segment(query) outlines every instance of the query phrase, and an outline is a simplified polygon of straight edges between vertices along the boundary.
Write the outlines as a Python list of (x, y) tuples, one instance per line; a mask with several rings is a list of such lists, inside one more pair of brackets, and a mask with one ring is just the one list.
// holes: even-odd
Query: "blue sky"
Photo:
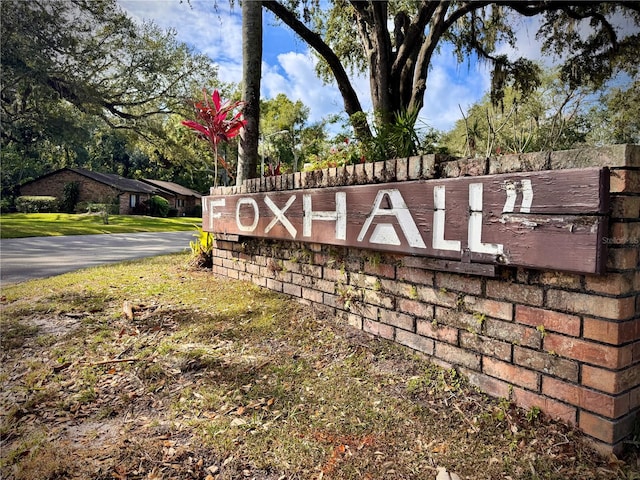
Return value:
[[(176, 29), (178, 40), (185, 42), (210, 57), (219, 67), (219, 78), (225, 82), (239, 83), (241, 79), (241, 8), (237, 1), (232, 8), (227, 0), (193, 0), (189, 2), (177, 0), (119, 0), (119, 4), (133, 18), (139, 21), (152, 19), (159, 27)], [(310, 110), (310, 122), (318, 121), (329, 114), (343, 112), (342, 99), (335, 85), (325, 85), (316, 76), (314, 70), (315, 59), (304, 42), (300, 41), (284, 24), (277, 25), (272, 15), (265, 11), (263, 18), (264, 28), (263, 73), (261, 89), (262, 97), (267, 99), (283, 93), (293, 101), (301, 100)], [(474, 64), (458, 64), (450, 49), (444, 48), (433, 63), (429, 76), (424, 110), (420, 113), (422, 121), (432, 127), (445, 131), (451, 128), (457, 119), (461, 119), (460, 106), (465, 112), (474, 103), (479, 100), (489, 87), (489, 74), (486, 66)], [(370, 111), (371, 107), (368, 79), (363, 76), (352, 80), (364, 109)], [(523, 24), (523, 34), (518, 46), (521, 54), (539, 52), (539, 45), (532, 39), (527, 27)]]

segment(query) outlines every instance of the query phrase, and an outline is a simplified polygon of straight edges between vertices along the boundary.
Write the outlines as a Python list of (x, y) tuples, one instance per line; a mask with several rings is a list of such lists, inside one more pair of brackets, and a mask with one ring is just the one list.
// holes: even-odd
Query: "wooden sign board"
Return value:
[(406, 254), (489, 264), (498, 264), (587, 273), (601, 273), (605, 265), (605, 242), (608, 216), (608, 171), (605, 167), (470, 177), (232, 195), (212, 195), (203, 198), (203, 230), (214, 233), (308, 242), (354, 247)]

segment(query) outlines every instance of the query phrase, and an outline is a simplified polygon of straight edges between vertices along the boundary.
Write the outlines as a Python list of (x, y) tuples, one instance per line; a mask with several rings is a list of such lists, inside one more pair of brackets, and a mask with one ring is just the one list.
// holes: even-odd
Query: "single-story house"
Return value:
[(141, 180), (160, 189), (158, 194), (168, 200), (171, 208), (175, 208), (180, 216), (193, 212), (197, 206), (201, 206), (201, 194), (195, 191), (173, 182), (148, 179)]
[(141, 204), (155, 194), (167, 199), (170, 203), (170, 207), (177, 209), (179, 215), (183, 215), (201, 203), (201, 194), (171, 182), (162, 182), (167, 188), (162, 187), (151, 182), (125, 178), (115, 174), (101, 173), (79, 168), (62, 168), (20, 185), (20, 195), (29, 196), (37, 196), (42, 195), (62, 198), (65, 185), (74, 182), (79, 185), (79, 194), (78, 203), (113, 203), (118, 205), (118, 214), (139, 214)]

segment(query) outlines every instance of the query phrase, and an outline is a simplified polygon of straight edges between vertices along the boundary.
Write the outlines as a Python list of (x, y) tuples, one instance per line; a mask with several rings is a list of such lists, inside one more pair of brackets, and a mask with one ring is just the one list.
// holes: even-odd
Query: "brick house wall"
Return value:
[(139, 204), (149, 199), (152, 194), (135, 191), (124, 191), (69, 169), (61, 169), (20, 186), (20, 194), (25, 196), (32, 195), (43, 195), (52, 196), (62, 199), (65, 185), (72, 182), (77, 182), (79, 186), (79, 194), (78, 203), (86, 202), (97, 203), (108, 203), (114, 201), (119, 205), (119, 215), (129, 215), (135, 213), (135, 208), (131, 208), (131, 197), (135, 196)]
[(608, 235), (603, 239), (609, 248), (605, 275), (588, 275), (502, 266), (497, 266), (493, 277), (450, 272), (446, 261), (430, 258), (389, 254), (362, 249), (218, 235), (214, 245), (214, 275), (248, 281), (289, 295), (373, 335), (382, 337), (423, 353), (447, 368), (455, 367), (485, 393), (510, 399), (523, 408), (539, 407), (545, 414), (580, 427), (602, 450), (619, 452), (634, 429), (640, 403), (640, 145), (620, 145), (591, 149), (511, 155), (485, 159), (460, 159), (431, 155), (246, 181), (242, 186), (213, 188), (211, 194), (230, 194), (410, 180), (603, 166), (609, 167), (611, 209)]
[(160, 192), (157, 194), (165, 198), (169, 202), (170, 208), (176, 208), (178, 216), (183, 216), (188, 214), (193, 211), (196, 205), (201, 205), (201, 200), (195, 197), (182, 195), (177, 193), (172, 195), (166, 193)]
[(69, 170), (61, 170), (61, 171), (39, 178), (20, 187), (20, 193), (25, 196), (34, 195), (42, 195), (53, 196), (61, 199), (63, 195), (63, 190), (65, 185), (72, 182), (77, 182), (79, 185), (79, 202), (98, 202), (99, 200), (103, 202), (107, 199), (112, 199), (117, 197), (119, 193), (116, 189), (87, 177)]

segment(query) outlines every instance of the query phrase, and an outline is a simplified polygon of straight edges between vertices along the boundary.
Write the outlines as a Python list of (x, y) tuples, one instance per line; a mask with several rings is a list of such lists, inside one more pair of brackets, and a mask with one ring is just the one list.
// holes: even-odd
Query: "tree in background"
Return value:
[[(399, 1), (395, 2), (379, 1), (336, 0), (332, 2), (263, 0), (262, 4), (300, 36), (321, 58), (320, 73), (335, 80), (342, 95), (346, 112), (352, 119), (356, 137), (363, 141), (372, 135), (367, 116), (360, 115), (362, 108), (347, 72), (364, 72), (368, 70), (372, 102), (377, 121), (387, 124), (393, 123), (395, 114), (414, 115), (422, 109), (433, 54), (446, 44), (451, 45), (460, 63), (473, 57), (489, 62), (493, 65), (491, 100), (496, 106), (502, 102), (505, 88), (509, 86), (526, 95), (539, 86), (538, 70), (529, 58), (512, 59), (496, 53), (501, 42), (515, 46), (517, 24), (521, 18), (538, 16), (542, 21), (538, 34), (544, 41), (544, 53), (567, 55), (562, 62), (561, 78), (572, 86), (587, 85), (598, 87), (606, 80), (621, 71), (637, 74), (640, 38), (637, 28), (640, 23), (640, 7), (638, 2), (577, 2), (531, 1), (494, 2), (474, 1)], [(620, 18), (628, 21), (636, 31), (626, 32), (619, 25)]]
[(261, 140), (260, 150), (265, 156), (275, 158), (280, 165), (282, 172), (291, 172), (299, 169), (299, 162), (304, 154), (305, 148), (303, 140), (309, 136), (303, 134), (309, 115), (309, 109), (300, 100), (293, 102), (283, 94), (278, 94), (275, 98), (261, 101), (260, 112), (261, 110), (260, 123)]
[(162, 124), (173, 111), (184, 115), (190, 107), (184, 100), (193, 97), (202, 86), (212, 87), (217, 81), (217, 71), (208, 58), (194, 53), (189, 47), (176, 41), (175, 32), (162, 30), (150, 22), (138, 26), (119, 9), (116, 0), (74, 0), (50, 2), (27, 2), (19, 0), (4, 0), (0, 3), (2, 48), (0, 52), (1, 108), (2, 193), (6, 196), (12, 186), (56, 168), (83, 165), (89, 160), (90, 151), (109, 150), (92, 144), (96, 133), (103, 139), (108, 138), (105, 129), (120, 132), (129, 131), (150, 142), (160, 144), (164, 131)]
[(640, 80), (636, 79), (628, 88), (620, 87), (615, 87), (603, 93), (590, 111), (588, 117), (589, 122), (586, 137), (588, 142), (596, 145), (606, 143), (640, 143)]
[(488, 92), (480, 102), (473, 105), (466, 114), (461, 111), (462, 118), (442, 140), (448, 151), (456, 155), (467, 156), (487, 156), (499, 154), (568, 149), (586, 145), (593, 145), (605, 143), (633, 143), (640, 139), (640, 126), (637, 119), (640, 115), (640, 105), (638, 101), (638, 81), (634, 82), (628, 90), (612, 89), (601, 95), (594, 94), (589, 86), (572, 85), (562, 81), (559, 70), (542, 71), (540, 85), (525, 97), (509, 86), (505, 89), (500, 106), (494, 105)]

